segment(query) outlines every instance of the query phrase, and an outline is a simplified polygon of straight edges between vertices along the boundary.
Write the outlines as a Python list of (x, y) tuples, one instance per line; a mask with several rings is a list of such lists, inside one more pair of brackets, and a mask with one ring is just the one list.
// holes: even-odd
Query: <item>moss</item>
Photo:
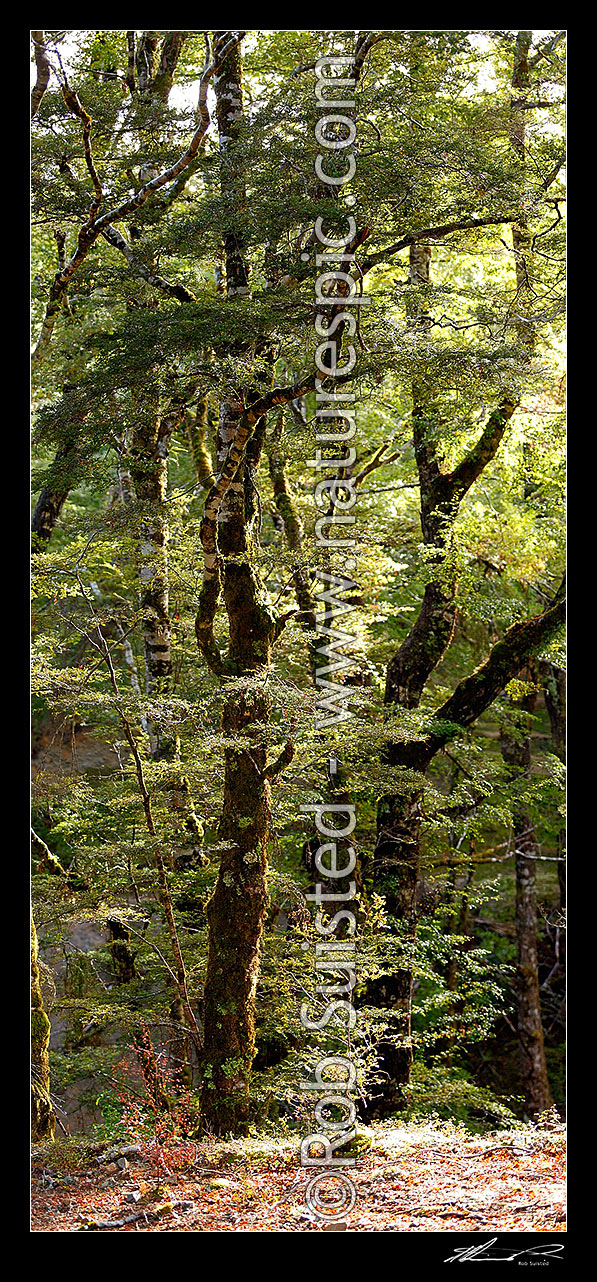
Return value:
[(38, 964), (38, 943), (33, 918), (31, 918), (31, 1134), (34, 1141), (53, 1139), (54, 1135), (55, 1121), (49, 1090), (49, 1056), (50, 1022), (43, 1006)]

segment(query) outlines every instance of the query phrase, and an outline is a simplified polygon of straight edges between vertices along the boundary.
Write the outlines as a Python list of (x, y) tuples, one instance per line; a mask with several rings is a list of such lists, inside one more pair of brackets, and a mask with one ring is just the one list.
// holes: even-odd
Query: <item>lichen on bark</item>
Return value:
[(38, 960), (38, 940), (32, 913), (31, 916), (31, 1137), (34, 1142), (54, 1139), (55, 1119), (50, 1093), (49, 1060), (50, 1022), (44, 1008), (41, 987)]

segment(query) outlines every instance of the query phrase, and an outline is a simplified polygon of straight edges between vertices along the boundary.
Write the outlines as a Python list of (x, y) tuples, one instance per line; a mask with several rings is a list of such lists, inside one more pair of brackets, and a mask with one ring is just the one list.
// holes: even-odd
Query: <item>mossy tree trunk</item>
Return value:
[(213, 462), (207, 443), (207, 439), (209, 423), (208, 410), (208, 401), (206, 396), (200, 396), (196, 404), (195, 411), (187, 411), (186, 418), (186, 425), (187, 435), (198, 481), (203, 488), (209, 490), (214, 483)]
[[(267, 762), (266, 737), (270, 711), (264, 684), (271, 658), (271, 650), (282, 623), (268, 602), (253, 562), (251, 522), (245, 520), (245, 498), (242, 463), (226, 496), (224, 518), (217, 525), (217, 555), (223, 570), (221, 585), (228, 622), (229, 642), (227, 657), (216, 667), (231, 676), (251, 678), (243, 687), (235, 681), (233, 690), (225, 698), (222, 717), (223, 732), (233, 741), (225, 751), (225, 774), (220, 836), (224, 843), (215, 891), (208, 905), (208, 958), (205, 991), (205, 1025), (203, 1107), (204, 1122), (216, 1133), (244, 1130), (248, 1121), (249, 1074), (255, 1051), (254, 1004), (259, 964), (259, 952), (267, 905), (265, 882), (270, 780), (292, 757), (288, 744), (276, 762)], [(221, 437), (238, 431), (238, 419), (233, 430), (228, 406), (221, 418)], [(241, 736), (245, 743), (233, 742)]]
[[(387, 795), (378, 808), (374, 871), (375, 889), (384, 896), (389, 916), (399, 922), (407, 941), (415, 942), (417, 926), (416, 896), (420, 855), (420, 794), (414, 791), (408, 796)], [(388, 1011), (388, 1032), (393, 1038), (381, 1041), (378, 1047), (378, 1066), (385, 1078), (369, 1112), (387, 1112), (402, 1102), (402, 1086), (409, 1081), (413, 1058), (411, 1021), (413, 980), (410, 965), (405, 957), (405, 964), (390, 974), (380, 976), (368, 986), (367, 1001)]]
[[(516, 985), (520, 1070), (526, 1110), (531, 1120), (550, 1107), (552, 1100), (546, 1066), (538, 973), (536, 877), (537, 846), (532, 818), (522, 797), (518, 796), (513, 804), (513, 834), (515, 847), (516, 901)], [(523, 790), (530, 775), (531, 763), (531, 742), (528, 730), (528, 719), (535, 709), (537, 695), (534, 691), (523, 699), (521, 711), (526, 724), (515, 726), (512, 731), (502, 734), (502, 755), (510, 770), (513, 786)]]
[[(425, 587), (420, 610), (405, 639), (387, 665), (385, 703), (410, 708), (418, 707), (429, 677), (443, 657), (453, 638), (457, 614), (456, 579), (445, 573), (446, 554), (461, 501), (497, 451), (517, 402), (513, 396), (504, 396), (499, 406), (490, 414), (478, 442), (452, 472), (442, 471), (438, 429), (439, 415), (438, 392), (423, 373), (412, 382), (412, 425), (414, 450), (420, 485), (420, 516), (423, 544), (433, 549), (431, 565), (437, 570)], [(415, 786), (409, 793), (384, 795), (379, 806), (374, 869), (375, 881), (385, 895), (389, 910), (413, 945), (416, 935), (416, 893), (420, 855), (420, 790)], [(380, 1063), (389, 1078), (382, 1092), (382, 1107), (394, 1107), (402, 1085), (408, 1082), (412, 1064), (411, 1018), (412, 978), (408, 965), (373, 985), (371, 999), (392, 1011), (392, 1029), (400, 1038), (400, 1045), (380, 1044)], [(410, 247), (408, 318), (414, 337), (428, 343), (430, 320), (427, 310), (430, 281), (431, 248), (421, 241)], [(393, 764), (408, 764), (411, 754), (406, 744), (402, 763), (393, 749)], [(428, 357), (422, 356), (423, 368)]]
[(38, 959), (38, 944), (33, 915), (31, 915), (31, 1135), (33, 1142), (54, 1139), (55, 1118), (50, 1095), (49, 1058), (50, 1022), (43, 1006)]
[[(38, 498), (31, 521), (32, 547), (33, 552), (41, 552), (47, 547), (69, 494), (80, 475), (82, 456), (81, 446), (77, 436), (77, 425), (82, 422), (83, 416), (78, 408), (73, 408), (71, 418), (71, 430), (67, 438), (58, 448), (47, 478)], [(69, 395), (69, 389), (65, 388), (63, 393), (65, 400)]]
[(282, 521), (287, 545), (293, 557), (291, 574), (296, 598), (299, 609), (299, 621), (307, 639), (310, 669), (312, 677), (315, 682), (320, 659), (317, 649), (319, 643), (316, 631), (316, 601), (310, 586), (304, 563), (304, 529), (286, 475), (286, 460), (282, 442), (283, 414), (279, 413), (272, 436), (265, 443), (270, 479), (272, 484), (275, 507)]
[[(264, 683), (271, 660), (271, 650), (282, 624), (269, 604), (254, 563), (253, 539), (256, 511), (247, 512), (245, 470), (249, 465), (244, 454), (224, 495), (215, 523), (219, 581), (228, 621), (228, 655), (216, 665), (222, 675), (251, 678), (243, 687), (235, 681), (233, 690), (224, 699), (222, 730), (233, 742), (225, 751), (224, 792), (219, 834), (224, 846), (215, 889), (208, 906), (208, 958), (205, 989), (203, 1116), (206, 1125), (216, 1133), (243, 1132), (248, 1122), (250, 1068), (255, 1054), (254, 1005), (259, 965), (259, 949), (267, 909), (266, 874), (270, 779), (291, 758), (288, 746), (276, 763), (268, 763), (266, 740), (270, 711)], [(222, 475), (231, 447), (239, 435), (239, 409), (229, 403), (222, 406), (218, 439), (218, 475)], [(244, 747), (233, 741), (240, 736), (245, 742)]]
[[(545, 702), (550, 721), (553, 747), (554, 752), (565, 767), (566, 763), (566, 671), (551, 663), (542, 663), (540, 669), (543, 677)], [(558, 867), (558, 879), (560, 895), (560, 908), (564, 915), (566, 908), (566, 829), (563, 823), (558, 832), (557, 843)]]
[[(257, 397), (257, 386), (272, 376), (263, 373), (264, 353), (260, 353), (253, 386), (221, 404), (216, 445), (216, 478), (207, 498), (201, 530), (205, 569), (196, 627), (199, 647), (211, 669), (223, 678), (236, 678), (233, 689), (224, 696), (222, 727), (231, 742), (225, 750), (224, 794), (219, 833), (224, 845), (215, 889), (207, 908), (208, 948), (205, 995), (202, 1107), (204, 1125), (215, 1133), (245, 1132), (249, 1116), (249, 1082), (255, 1051), (254, 1011), (261, 940), (267, 909), (266, 875), (270, 780), (290, 761), (294, 750), (290, 740), (275, 761), (267, 761), (267, 728), (271, 712), (265, 686), (273, 645), (285, 622), (269, 603), (256, 566), (255, 543), (258, 536), (260, 509), (257, 474), (265, 432), (265, 414), (244, 408)], [(221, 161), (220, 185), (230, 213), (230, 225), (224, 237), (226, 291), (232, 307), (249, 293), (249, 274), (244, 255), (243, 217), (244, 183), (242, 157), (234, 163), (242, 114), (241, 60), (237, 45), (218, 64), (214, 81)], [(213, 632), (216, 609), (222, 596), (228, 624), (228, 649), (223, 657)], [(215, 32), (215, 57), (229, 44), (230, 33)], [(265, 370), (273, 368), (272, 353), (265, 353)]]
[(208, 904), (209, 950), (205, 990), (205, 1036), (203, 1110), (206, 1122), (215, 1132), (243, 1132), (248, 1120), (248, 1084), (255, 1051), (254, 1005), (259, 968), (259, 950), (268, 901), (265, 881), (268, 826), (268, 783), (264, 776), (266, 750), (259, 727), (268, 720), (267, 699), (257, 691), (248, 690), (225, 701), (222, 724), (226, 734), (248, 736), (253, 745), (245, 749), (227, 748), (225, 755), (225, 782), (220, 837), (225, 843), (214, 893)]
[[(424, 776), (434, 756), (461, 730), (471, 727), (528, 661), (562, 629), (565, 618), (565, 584), (563, 580), (554, 599), (543, 613), (511, 626), (476, 671), (459, 682), (453, 693), (429, 719), (426, 738), (420, 740), (389, 743), (385, 751), (386, 762), (421, 774), (421, 788), (414, 786), (402, 794), (382, 797), (378, 810), (378, 826), (374, 862), (374, 880), (387, 897), (391, 914), (404, 923), (402, 928), (413, 942), (416, 930), (416, 887), (419, 873), (421, 812), (420, 803)], [(399, 971), (380, 993), (379, 1003), (393, 1010), (394, 1020), (402, 1030), (403, 1047), (398, 1053), (382, 1044), (381, 1055), (387, 1055), (386, 1071), (395, 1073), (382, 1092), (383, 1104), (396, 1099), (400, 1086), (408, 1081), (412, 1060), (410, 1040), (412, 982)]]
[[(163, 415), (149, 394), (137, 405), (137, 418), (131, 441), (130, 458), (130, 471), (141, 520), (139, 548), (139, 579), (145, 671), (145, 692), (149, 698), (158, 696), (167, 690), (172, 668), (168, 570), (168, 527), (166, 507), (168, 456), (172, 434), (184, 417), (184, 406), (173, 408)], [(147, 723), (152, 757), (157, 760), (174, 756), (171, 736), (164, 736), (156, 724)]]

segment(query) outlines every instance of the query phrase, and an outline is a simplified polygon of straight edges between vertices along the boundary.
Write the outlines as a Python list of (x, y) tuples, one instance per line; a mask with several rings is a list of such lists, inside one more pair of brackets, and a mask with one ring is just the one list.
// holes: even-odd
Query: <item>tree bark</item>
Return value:
[(287, 545), (294, 558), (291, 571), (295, 594), (300, 613), (299, 619), (301, 627), (307, 638), (310, 669), (314, 682), (321, 659), (317, 651), (318, 639), (316, 632), (316, 602), (302, 561), (304, 532), (302, 522), (298, 514), (286, 475), (286, 461), (281, 441), (282, 419), (280, 414), (273, 437), (265, 443), (270, 477), (272, 483), (275, 507), (282, 520)]
[(80, 460), (80, 454), (75, 438), (70, 438), (58, 447), (47, 482), (42, 488), (34, 510), (31, 525), (31, 531), (34, 536), (33, 543), (33, 552), (41, 552), (50, 541), (66, 500), (75, 483)]
[(205, 489), (209, 491), (214, 483), (213, 466), (213, 460), (207, 445), (207, 436), (209, 424), (208, 417), (208, 402), (207, 397), (203, 396), (198, 400), (194, 414), (187, 410), (186, 419), (187, 435), (198, 482)]
[[(450, 697), (429, 719), (427, 735), (420, 740), (388, 743), (385, 754), (388, 763), (424, 774), (435, 754), (461, 730), (472, 726), (525, 663), (553, 638), (562, 627), (565, 619), (565, 599), (563, 582), (552, 604), (542, 614), (511, 626), (477, 670), (459, 683)], [(419, 871), (421, 790), (413, 787), (404, 794), (383, 797), (378, 808), (377, 836), (374, 860), (374, 882), (387, 895), (392, 915), (404, 920), (406, 934), (413, 942), (416, 935), (416, 887)], [(403, 1085), (408, 1082), (412, 1060), (410, 1040), (412, 985), (399, 970), (394, 981), (386, 980), (383, 1004), (394, 1005), (405, 1043), (399, 1056), (382, 1045), (381, 1054), (387, 1057), (387, 1070), (397, 1074), (388, 1081), (383, 1097), (391, 1107)]]
[[(540, 665), (543, 676), (545, 702), (550, 721), (553, 747), (555, 753), (564, 766), (566, 765), (566, 672), (553, 663)], [(558, 875), (561, 912), (566, 913), (566, 828), (563, 823), (559, 830), (557, 839)]]
[[(531, 1120), (550, 1107), (552, 1100), (546, 1067), (538, 972), (536, 880), (536, 858), (537, 850), (534, 827), (527, 807), (519, 797), (513, 805), (513, 831), (515, 846), (516, 899), (516, 942), (517, 950), (516, 969), (517, 1027), (519, 1040), (520, 1068), (526, 1110)], [(531, 762), (531, 740), (525, 728), (502, 734), (502, 756), (510, 768), (512, 781), (515, 786), (529, 778)], [(532, 715), (536, 704), (536, 691), (522, 700), (523, 714)]]
[(217, 1133), (245, 1131), (248, 1121), (250, 1071), (255, 1052), (254, 1002), (259, 970), (259, 950), (268, 902), (265, 880), (269, 806), (267, 781), (264, 776), (266, 749), (256, 724), (268, 721), (267, 699), (258, 692), (247, 691), (226, 701), (221, 723), (228, 736), (247, 735), (252, 741), (251, 749), (226, 749), (224, 796), (219, 835), (227, 844), (222, 854), (215, 891), (208, 904), (209, 950), (205, 988), (205, 1027), (203, 1105), (204, 1120)]
[(46, 52), (44, 31), (31, 31), (31, 35), (34, 46), (34, 50), (37, 72), (36, 81), (31, 94), (31, 120), (35, 117), (48, 85), (50, 77), (50, 68)]
[[(413, 945), (416, 939), (417, 919), (416, 897), (420, 858), (420, 792), (414, 790), (407, 796), (387, 795), (378, 806), (376, 843), (374, 858), (374, 884), (377, 892), (383, 894), (390, 917), (399, 922), (407, 941)], [(368, 986), (367, 999), (372, 1004), (386, 1009), (389, 1015), (388, 1034), (392, 1034), (392, 1040), (382, 1040), (378, 1047), (378, 1067), (387, 1076), (371, 1110), (373, 1114), (391, 1111), (402, 1103), (402, 1087), (409, 1081), (413, 1060), (412, 1037), (412, 1002), (413, 980), (411, 968), (405, 959), (405, 965), (396, 968), (392, 974), (381, 976)]]
[(43, 1006), (38, 961), (38, 944), (35, 925), (31, 914), (31, 1137), (34, 1142), (54, 1139), (55, 1119), (50, 1095), (49, 1058), (50, 1023)]
[[(255, 565), (254, 544), (260, 509), (256, 497), (256, 475), (265, 429), (264, 414), (244, 409), (257, 395), (254, 387), (221, 404), (216, 451), (217, 477), (207, 497), (202, 527), (205, 573), (196, 628), (199, 646), (210, 667), (221, 675), (251, 678), (244, 686), (225, 694), (221, 728), (233, 742), (225, 750), (224, 794), (219, 836), (225, 844), (213, 894), (208, 905), (208, 957), (206, 973), (202, 1103), (203, 1124), (215, 1133), (244, 1133), (248, 1127), (250, 1072), (255, 1053), (254, 1011), (261, 939), (267, 911), (266, 874), (270, 779), (290, 761), (294, 750), (290, 741), (275, 762), (267, 763), (266, 732), (270, 714), (269, 701), (260, 677), (265, 677), (270, 664), (272, 647), (283, 623), (269, 603)], [(249, 292), (241, 219), (244, 184), (243, 166), (230, 164), (242, 116), (241, 62), (237, 45), (223, 58), (231, 33), (215, 32), (216, 75), (214, 81), (220, 139), (221, 189), (230, 210), (230, 227), (224, 238), (227, 297), (232, 301)], [(224, 660), (213, 635), (213, 622), (221, 593), (228, 620), (228, 651)]]
[[(136, 498), (141, 511), (142, 528), (139, 549), (139, 576), (145, 668), (145, 691), (148, 698), (159, 696), (167, 689), (172, 670), (168, 569), (168, 527), (166, 509), (168, 454), (172, 434), (184, 417), (184, 406), (174, 407), (163, 415), (149, 400), (139, 405), (139, 414), (131, 442), (130, 471)], [(175, 746), (171, 737), (163, 734), (157, 723), (148, 721), (147, 728), (153, 760), (170, 759), (175, 755)]]
[[(475, 446), (452, 472), (442, 472), (436, 440), (437, 399), (428, 379), (421, 377), (412, 380), (413, 441), (420, 486), (420, 515), (423, 543), (434, 549), (432, 563), (441, 568), (461, 500), (496, 453), (516, 404), (515, 398), (507, 395), (492, 414)], [(457, 617), (455, 578), (431, 578), (424, 590), (420, 611), (411, 629), (386, 669), (385, 703), (410, 708), (417, 708), (428, 680), (452, 641)], [(420, 842), (420, 792), (415, 788), (407, 795), (386, 795), (379, 804), (373, 878), (385, 895), (390, 913), (399, 921), (413, 945), (416, 937), (416, 887), (419, 874)], [(402, 1085), (408, 1082), (412, 1063), (411, 1024), (412, 980), (407, 967), (377, 985), (379, 1002), (390, 1006), (403, 1043), (399, 1046), (380, 1045), (380, 1064), (389, 1076), (382, 1094), (387, 1106), (394, 1107)], [(428, 333), (430, 319), (425, 309), (430, 278), (431, 247), (424, 241), (417, 241), (409, 247), (409, 283), (412, 289), (406, 309), (414, 338)]]

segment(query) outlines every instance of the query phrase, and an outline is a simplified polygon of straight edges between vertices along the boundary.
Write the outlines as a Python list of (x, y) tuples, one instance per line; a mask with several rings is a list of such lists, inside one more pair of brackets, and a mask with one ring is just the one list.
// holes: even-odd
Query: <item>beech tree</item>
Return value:
[[(357, 983), (359, 1082), (364, 1112), (406, 1107), (414, 1047), (471, 1042), (500, 1021), (495, 955), (470, 948), (481, 929), (467, 907), (465, 934), (451, 933), (452, 975), (484, 974), (466, 1000), (434, 1005), (427, 989), (446, 994), (445, 962), (427, 957), (425, 886), (446, 906), (446, 861), (458, 895), (465, 854), (490, 882), (482, 852), (505, 835), (516, 894), (517, 1028), (538, 1053), (521, 1061), (518, 1084), (531, 1115), (551, 1102), (542, 1023), (536, 865), (547, 842), (551, 894), (564, 865), (559, 805), (564, 610), (561, 492), (562, 421), (563, 33), (436, 31), (85, 31), (32, 32), (34, 501), (32, 537), (35, 712), (41, 741), (34, 793), (34, 910), (55, 904), (65, 932), (84, 914), (107, 922), (116, 991), (100, 1003), (99, 1020), (129, 1027), (161, 1108), (171, 1097), (156, 1068), (167, 1029), (207, 1130), (246, 1132), (269, 1068), (300, 1081), (310, 1041), (299, 1020), (301, 996), (315, 975), (300, 948), (314, 928), (303, 898), (316, 877), (304, 804), (355, 803), (361, 969)], [(327, 180), (316, 167), (322, 107), (314, 92), (317, 59), (344, 58), (338, 78), (355, 103), (354, 176), (339, 194), (332, 148)], [(531, 753), (533, 718), (551, 719), (554, 753)], [(77, 766), (77, 742), (92, 734), (102, 766)], [(344, 1042), (339, 1019), (321, 1032), (321, 1045), (334, 1053)], [(357, 431), (349, 440), (341, 395), (354, 396)], [(358, 512), (347, 561), (346, 501)], [(71, 766), (55, 760), (61, 735), (71, 744)], [(338, 272), (336, 288), (316, 284), (328, 263)], [(549, 832), (536, 817), (536, 797), (545, 793)], [(332, 115), (321, 136), (331, 143), (342, 135)], [(349, 322), (343, 302), (351, 293), (363, 301)], [(328, 407), (323, 443), (316, 411), (324, 396)], [(352, 344), (356, 362), (338, 374)]]

